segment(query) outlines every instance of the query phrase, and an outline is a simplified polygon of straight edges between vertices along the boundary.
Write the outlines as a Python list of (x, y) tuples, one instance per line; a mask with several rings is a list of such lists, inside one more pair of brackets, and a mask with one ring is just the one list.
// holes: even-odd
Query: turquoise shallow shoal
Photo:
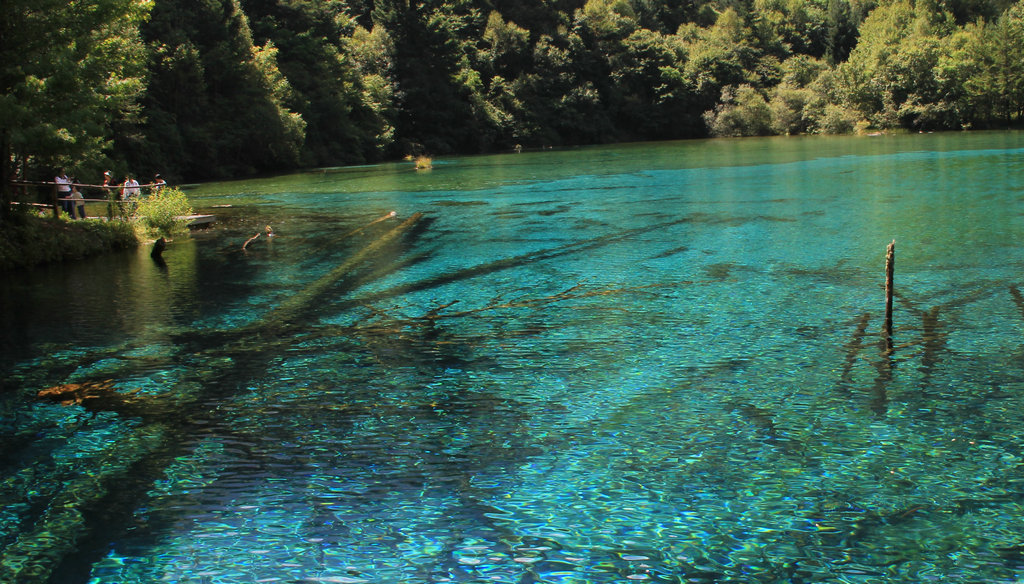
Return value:
[[(26, 581), (100, 584), (304, 582), (359, 583), (825, 583), (1018, 582), (1024, 579), (1024, 349), (1024, 133), (995, 133), (693, 141), (435, 159), (429, 172), (398, 163), (193, 186), (193, 206), (219, 216), (216, 225), (168, 246), (162, 265), (142, 251), (11, 274), (2, 283), (0, 430), (8, 446), (0, 457), (0, 567)], [(425, 218), (400, 238), (380, 247), (284, 323), (267, 324), (272, 311), (416, 212)], [(895, 330), (889, 343), (883, 336), (885, 245), (896, 240)], [(75, 382), (114, 391), (67, 406), (34, 399), (42, 388)]]

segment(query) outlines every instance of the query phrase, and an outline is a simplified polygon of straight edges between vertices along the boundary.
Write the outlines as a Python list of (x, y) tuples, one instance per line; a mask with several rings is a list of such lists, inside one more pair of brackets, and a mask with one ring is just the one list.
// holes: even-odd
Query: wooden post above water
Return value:
[(894, 240), (887, 246), (886, 259), (886, 270), (885, 293), (886, 298), (885, 307), (885, 315), (884, 332), (887, 337), (891, 339), (893, 327), (893, 301), (894, 289), (893, 282), (894, 278), (895, 246), (895, 240)]

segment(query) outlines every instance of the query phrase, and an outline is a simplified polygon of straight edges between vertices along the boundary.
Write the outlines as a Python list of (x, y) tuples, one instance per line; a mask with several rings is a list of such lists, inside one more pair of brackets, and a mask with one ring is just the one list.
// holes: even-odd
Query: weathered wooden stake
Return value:
[(163, 252), (166, 248), (167, 243), (165, 238), (161, 237), (154, 242), (153, 250), (152, 248), (151, 253), (151, 257), (155, 259), (161, 259)]
[(893, 327), (893, 321), (892, 317), (893, 309), (893, 305), (894, 285), (893, 287), (894, 274), (895, 250), (895, 240), (894, 240), (887, 246), (886, 259), (886, 276), (885, 291), (886, 297), (884, 333), (891, 339)]

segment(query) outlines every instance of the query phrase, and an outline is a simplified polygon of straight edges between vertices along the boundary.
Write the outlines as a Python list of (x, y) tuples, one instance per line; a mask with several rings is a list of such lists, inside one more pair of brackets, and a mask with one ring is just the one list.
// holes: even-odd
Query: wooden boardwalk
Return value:
[(216, 219), (215, 215), (201, 214), (194, 214), (192, 215), (176, 217), (176, 219), (188, 221), (188, 227), (195, 227), (208, 225), (214, 223)]

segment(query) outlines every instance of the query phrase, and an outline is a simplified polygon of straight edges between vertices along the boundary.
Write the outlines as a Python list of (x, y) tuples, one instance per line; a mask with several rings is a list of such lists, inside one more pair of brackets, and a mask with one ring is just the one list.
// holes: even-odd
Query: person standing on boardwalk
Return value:
[(128, 200), (139, 195), (139, 184), (130, 174), (125, 176), (125, 180), (122, 185), (121, 196), (122, 200)]
[(78, 217), (85, 219), (86, 217), (84, 199), (76, 184), (76, 179), (72, 176), (71, 183), (71, 191), (69, 196), (71, 200), (69, 201), (71, 209), (70, 214), (72, 219), (76, 219), (76, 209)]
[(56, 187), (56, 198), (61, 202), (61, 207), (66, 213), (73, 214), (72, 203), (69, 199), (71, 192), (71, 182), (64, 169), (61, 168), (54, 180)]
[(107, 216), (109, 220), (114, 217), (116, 213), (116, 194), (114, 182), (112, 171), (108, 170), (104, 172), (102, 185), (103, 191), (103, 198), (107, 199)]

